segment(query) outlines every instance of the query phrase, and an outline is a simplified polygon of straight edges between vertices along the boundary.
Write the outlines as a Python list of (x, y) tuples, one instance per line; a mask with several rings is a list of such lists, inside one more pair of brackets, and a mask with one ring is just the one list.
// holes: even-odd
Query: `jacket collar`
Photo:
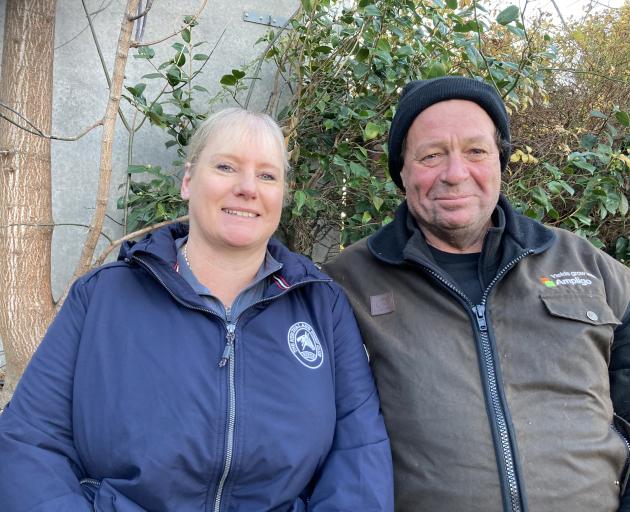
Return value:
[[(199, 297), (182, 277), (175, 270), (177, 262), (177, 248), (174, 240), (188, 235), (188, 225), (181, 223), (173, 223), (157, 230), (138, 241), (125, 242), (121, 248), (118, 259), (132, 263), (137, 261), (149, 267), (157, 279), (172, 293), (187, 302), (195, 304), (200, 303)], [(283, 265), (281, 269), (273, 274), (270, 280), (270, 285), (265, 293), (265, 297), (272, 297), (295, 285), (311, 281), (332, 281), (329, 277), (317, 269), (308, 258), (291, 252), (281, 242), (271, 238), (267, 248), (272, 257)]]
[[(539, 253), (551, 246), (555, 238), (553, 232), (540, 223), (515, 212), (505, 197), (501, 195), (494, 214), (495, 227), (490, 228), (484, 241), (481, 261), (484, 268), (494, 268), (501, 263), (509, 261), (519, 254), (528, 251)], [(393, 221), (368, 238), (367, 245), (374, 257), (388, 264), (401, 265), (411, 260), (420, 261), (431, 267), (436, 266), (422, 233), (413, 220), (408, 208), (407, 201), (404, 201), (397, 210)]]

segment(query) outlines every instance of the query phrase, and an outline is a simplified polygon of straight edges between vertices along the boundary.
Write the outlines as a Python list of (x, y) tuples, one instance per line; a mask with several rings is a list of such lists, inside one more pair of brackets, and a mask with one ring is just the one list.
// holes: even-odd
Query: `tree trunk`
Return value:
[[(7, 362), (5, 384), (0, 399), (0, 408), (8, 401), (24, 369), (46, 330), (53, 314), (50, 267), (52, 233), (50, 140), (27, 132), (0, 118), (0, 337), (3, 343)], [(53, 50), (56, 0), (7, 0), (0, 85), (0, 102), (18, 112), (38, 129), (46, 133), (51, 132), (53, 75)], [(29, 124), (0, 105), (3, 113), (21, 125)]]

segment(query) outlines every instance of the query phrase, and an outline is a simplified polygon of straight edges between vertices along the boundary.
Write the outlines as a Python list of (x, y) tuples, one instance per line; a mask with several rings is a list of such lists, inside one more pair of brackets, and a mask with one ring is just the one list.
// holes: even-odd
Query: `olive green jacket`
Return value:
[(351, 299), (371, 360), (392, 445), (395, 474), (395, 495), (397, 512), (492, 512), (496, 511), (569, 512), (614, 512), (619, 508), (627, 474), (630, 403), (630, 270), (581, 238), (567, 231), (549, 228), (515, 213), (503, 197), (495, 214), (496, 228), (491, 228), (484, 243), (479, 272), (485, 291), (481, 304), (473, 305), (434, 261), (419, 229), (414, 228), (404, 202), (394, 221), (369, 238), (349, 247), (324, 269), (343, 286)]

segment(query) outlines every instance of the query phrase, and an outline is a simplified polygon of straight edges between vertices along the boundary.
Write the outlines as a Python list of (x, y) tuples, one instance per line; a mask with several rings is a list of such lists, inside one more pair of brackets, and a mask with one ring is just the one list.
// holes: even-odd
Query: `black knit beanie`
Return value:
[(392, 179), (400, 189), (404, 191), (400, 174), (403, 166), (402, 143), (411, 125), (417, 116), (425, 109), (436, 103), (446, 100), (455, 99), (469, 100), (474, 102), (484, 109), (493, 121), (503, 140), (508, 143), (508, 147), (500, 148), (500, 162), (502, 171), (506, 169), (510, 156), (510, 137), (509, 118), (502, 99), (495, 88), (484, 82), (464, 77), (454, 76), (447, 76), (433, 79), (412, 81), (406, 85), (402, 92), (398, 107), (390, 128), (388, 144), (389, 156), (389, 171)]

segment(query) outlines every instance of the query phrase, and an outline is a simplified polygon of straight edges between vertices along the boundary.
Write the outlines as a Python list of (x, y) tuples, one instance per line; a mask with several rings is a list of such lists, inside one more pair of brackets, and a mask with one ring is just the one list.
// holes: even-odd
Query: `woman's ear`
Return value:
[(186, 162), (185, 167), (185, 171), (180, 190), (180, 195), (184, 200), (188, 200), (190, 197), (190, 183), (192, 176), (191, 174), (192, 170), (192, 166), (190, 162)]

